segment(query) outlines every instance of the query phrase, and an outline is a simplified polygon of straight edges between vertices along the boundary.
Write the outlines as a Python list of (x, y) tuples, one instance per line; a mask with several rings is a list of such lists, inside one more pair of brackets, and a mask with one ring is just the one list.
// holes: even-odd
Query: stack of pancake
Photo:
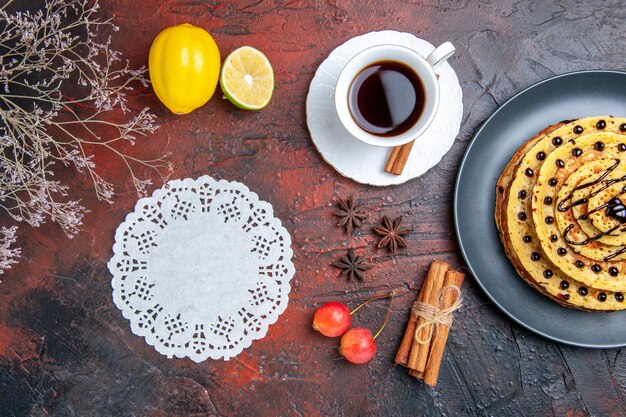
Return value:
[(545, 295), (565, 306), (591, 311), (626, 310), (626, 290), (626, 119), (609, 116), (600, 116), (559, 123), (548, 127), (522, 146), (507, 165), (497, 183), (495, 219), (507, 255), (522, 278)]

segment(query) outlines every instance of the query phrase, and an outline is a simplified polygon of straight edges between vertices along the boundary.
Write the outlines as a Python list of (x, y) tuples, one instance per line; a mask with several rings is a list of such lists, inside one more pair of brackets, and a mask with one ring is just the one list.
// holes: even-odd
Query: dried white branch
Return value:
[(19, 257), (21, 252), (19, 248), (10, 248), (16, 240), (16, 235), (17, 226), (13, 226), (9, 228), (3, 227), (0, 228), (0, 275), (4, 273), (4, 270), (9, 269), (11, 265), (17, 262), (17, 258)]
[[(144, 195), (151, 180), (138, 177), (140, 171), (155, 170), (159, 175), (172, 169), (166, 157), (146, 160), (130, 156), (119, 150), (124, 143), (132, 144), (156, 130), (155, 117), (146, 107), (121, 123), (119, 114), (130, 114), (126, 94), (136, 85), (147, 86), (146, 68), (131, 69), (128, 62), (123, 62), (120, 53), (112, 49), (110, 37), (104, 43), (97, 40), (97, 31), (101, 25), (117, 29), (109, 20), (102, 20), (97, 16), (98, 2), (83, 0), (45, 0), (42, 10), (7, 13), (9, 2), (0, 8), (0, 205), (14, 220), (37, 227), (48, 219), (59, 224), (67, 236), (72, 237), (81, 229), (83, 215), (88, 211), (77, 201), (68, 199), (68, 186), (54, 179), (55, 168), (71, 166), (91, 179), (98, 199), (111, 203), (114, 195), (114, 186), (96, 171), (93, 150), (100, 148), (120, 158), (128, 169), (134, 187), (139, 195)], [(0, 229), (0, 273), (11, 265), (20, 250), (9, 248), (15, 241), (16, 226)]]

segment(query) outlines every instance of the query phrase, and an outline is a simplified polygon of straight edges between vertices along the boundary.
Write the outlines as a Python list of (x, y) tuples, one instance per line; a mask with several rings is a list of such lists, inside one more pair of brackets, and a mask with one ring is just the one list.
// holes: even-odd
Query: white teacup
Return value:
[[(450, 42), (445, 42), (424, 58), (417, 52), (407, 47), (396, 45), (379, 45), (364, 50), (353, 57), (342, 70), (338, 78), (335, 91), (335, 104), (337, 113), (343, 125), (354, 137), (363, 142), (372, 145), (386, 147), (392, 147), (402, 145), (412, 141), (419, 137), (429, 126), (432, 122), (438, 109), (440, 97), (440, 88), (435, 71), (437, 67), (453, 55), (455, 48)], [(402, 133), (394, 136), (378, 136), (363, 129), (354, 119), (349, 102), (350, 89), (353, 81), (362, 70), (383, 61), (394, 61), (399, 62), (411, 68), (422, 82), (425, 98), (422, 112), (414, 124)]]

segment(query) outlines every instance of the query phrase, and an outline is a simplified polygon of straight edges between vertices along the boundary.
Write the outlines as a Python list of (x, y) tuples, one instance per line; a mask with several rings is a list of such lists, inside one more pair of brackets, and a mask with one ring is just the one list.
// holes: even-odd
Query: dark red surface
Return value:
[[(113, 16), (121, 31), (110, 33), (114, 44), (134, 66), (146, 65), (151, 40), (166, 26), (189, 22), (212, 32), (223, 56), (241, 45), (251, 45), (265, 52), (274, 66), (277, 84), (272, 104), (260, 112), (240, 111), (216, 94), (206, 106), (184, 117), (171, 115), (149, 89), (138, 88), (130, 98), (132, 108), (152, 107), (162, 128), (129, 151), (144, 155), (171, 152), (175, 178), (210, 176), (243, 182), (270, 203), (293, 236), (295, 273), (289, 307), (265, 337), (228, 362), (208, 360), (198, 364), (186, 359), (166, 359), (130, 331), (130, 326), (111, 301), (110, 276), (106, 268), (116, 227), (137, 201), (124, 170), (111, 156), (100, 153), (96, 161), (102, 172), (119, 187), (114, 206), (96, 201), (87, 179), (65, 172), (74, 192), (91, 212), (85, 217), (83, 233), (69, 241), (53, 223), (38, 229), (22, 228), (23, 261), (2, 277), (0, 288), (0, 416), (44, 415), (67, 416), (373, 416), (378, 415), (623, 416), (626, 393), (626, 355), (620, 350), (590, 350), (573, 348), (547, 341), (513, 324), (488, 301), (471, 278), (465, 282), (465, 306), (456, 316), (437, 389), (429, 389), (392, 363), (414, 298), (431, 258), (462, 266), (452, 224), (452, 194), (457, 168), (474, 129), (502, 103), (524, 87), (553, 75), (580, 69), (624, 69), (626, 43), (624, 2), (593, 0), (583, 2), (501, 1), (488, 3), (472, 1), (233, 2), (102, 0), (102, 16)], [(465, 112), (460, 136), (442, 162), (422, 177), (401, 186), (386, 188), (363, 186), (344, 179), (322, 160), (312, 145), (305, 123), (305, 96), (315, 70), (334, 47), (356, 35), (380, 29), (406, 30), (435, 43), (451, 40), (458, 49), (451, 62), (463, 85)], [(339, 359), (337, 339), (324, 338), (310, 329), (314, 309), (326, 301), (343, 301), (354, 307), (359, 301), (394, 288), (400, 291), (388, 325), (378, 340), (378, 353), (370, 364), (357, 366)], [(394, 256), (375, 248), (376, 238), (369, 229), (384, 215), (403, 215), (415, 232), (408, 236), (409, 248)], [(370, 208), (370, 221), (351, 238), (334, 226), (333, 203), (337, 196), (355, 196)], [(366, 283), (344, 281), (330, 265), (351, 246), (375, 263)], [(368, 306), (354, 321), (375, 330), (384, 319), (386, 305), (382, 302)]]

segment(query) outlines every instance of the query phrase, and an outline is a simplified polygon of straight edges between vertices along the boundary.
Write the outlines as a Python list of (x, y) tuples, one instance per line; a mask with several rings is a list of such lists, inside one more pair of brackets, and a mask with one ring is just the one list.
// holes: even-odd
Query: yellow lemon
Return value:
[(205, 104), (213, 95), (219, 79), (221, 58), (219, 50), (214, 40), (207, 31), (189, 24), (181, 24), (164, 30), (156, 37), (150, 49), (149, 58), (149, 72), (151, 81), (156, 94), (166, 107), (176, 114), (186, 114)]

